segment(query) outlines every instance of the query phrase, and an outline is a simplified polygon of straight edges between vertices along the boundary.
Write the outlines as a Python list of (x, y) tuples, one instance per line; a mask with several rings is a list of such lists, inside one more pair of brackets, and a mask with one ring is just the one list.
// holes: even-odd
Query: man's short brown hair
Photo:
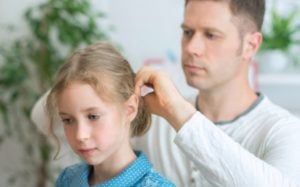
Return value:
[[(265, 9), (265, 0), (210, 0), (213, 1), (225, 2), (229, 3), (229, 6), (233, 15), (238, 17), (239, 19), (241, 15), (243, 19), (244, 18), (248, 20), (255, 26), (253, 29), (257, 31), (261, 31), (262, 26), (264, 17)], [(185, 0), (185, 4), (186, 6), (189, 1), (193, 1), (191, 0)], [(204, 1), (210, 1), (208, 0), (201, 0)], [(245, 28), (241, 29), (245, 31)]]

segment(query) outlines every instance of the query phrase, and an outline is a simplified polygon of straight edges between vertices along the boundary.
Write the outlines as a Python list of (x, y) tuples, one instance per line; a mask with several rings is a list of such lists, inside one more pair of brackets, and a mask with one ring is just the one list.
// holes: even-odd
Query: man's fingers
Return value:
[(135, 80), (135, 94), (140, 96), (141, 95), (143, 90), (142, 90), (145, 86), (149, 87), (153, 87), (151, 81), (150, 76), (151, 78), (151, 75), (152, 69), (148, 67), (143, 67), (142, 69), (137, 72)]
[(150, 112), (154, 114), (156, 114), (158, 113), (154, 110), (158, 107), (155, 107), (156, 103), (157, 102), (155, 97), (156, 97), (155, 93), (153, 92), (151, 93), (150, 93), (146, 95), (142, 98), (144, 98), (144, 101), (146, 106), (149, 111)]

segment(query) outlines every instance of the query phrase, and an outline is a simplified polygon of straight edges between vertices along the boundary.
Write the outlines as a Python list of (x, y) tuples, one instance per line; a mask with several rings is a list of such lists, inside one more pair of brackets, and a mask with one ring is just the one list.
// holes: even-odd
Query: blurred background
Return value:
[[(0, 0), (0, 186), (10, 186), (35, 187), (52, 186), (57, 174), (63, 166), (52, 160), (52, 156), (55, 149), (54, 145), (37, 128), (30, 119), (30, 113), (33, 106), (39, 97), (49, 89), (55, 71), (69, 53), (75, 48), (84, 46), (94, 41), (105, 40), (113, 42), (128, 59), (135, 70), (146, 65), (166, 69), (170, 73), (182, 94), (188, 95), (196, 91), (187, 87), (180, 66), (180, 40), (181, 32), (180, 25), (182, 21), (184, 0), (130, 0), (126, 1), (114, 0)], [(263, 46), (254, 60), (249, 73), (249, 80), (255, 90), (263, 92), (276, 103), (286, 108), (300, 117), (300, 1), (285, 0), (287, 1), (267, 0), (267, 11), (263, 30), (265, 37)]]

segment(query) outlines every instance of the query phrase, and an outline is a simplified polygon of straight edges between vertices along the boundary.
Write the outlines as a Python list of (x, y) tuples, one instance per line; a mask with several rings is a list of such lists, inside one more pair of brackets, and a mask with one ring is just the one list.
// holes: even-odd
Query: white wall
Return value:
[[(187, 87), (180, 66), (180, 41), (181, 31), (180, 26), (182, 22), (184, 0), (153, 0), (149, 1), (143, 0), (131, 0), (127, 1), (117, 0), (110, 0), (107, 6), (108, 19), (115, 25), (116, 30), (113, 34), (113, 39), (122, 46), (124, 54), (129, 60), (136, 70), (144, 64), (151, 64), (156, 67), (166, 69), (172, 73), (173, 78), (184, 94), (187, 94), (193, 90)], [(131, 3), (132, 7), (127, 6)]]
[[(3, 42), (9, 40), (13, 39), (13, 38), (21, 36), (27, 33), (25, 21), (24, 23), (23, 18), (23, 12), (27, 7), (42, 1), (43, 0), (21, 0), (23, 1), (15, 0), (1, 0), (0, 3), (0, 41), (3, 46)], [(17, 28), (18, 31), (19, 29), (19, 32), (7, 32), (6, 28), (7, 26), (8, 25), (12, 25)]]

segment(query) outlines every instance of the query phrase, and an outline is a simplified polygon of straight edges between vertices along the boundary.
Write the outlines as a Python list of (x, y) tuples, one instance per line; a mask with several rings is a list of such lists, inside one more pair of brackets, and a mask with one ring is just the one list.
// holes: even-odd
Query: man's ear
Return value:
[(125, 103), (125, 108), (127, 117), (130, 121), (130, 122), (134, 120), (137, 114), (138, 110), (139, 103), (139, 99), (137, 95), (134, 94), (133, 93)]
[(262, 42), (262, 34), (259, 32), (252, 32), (254, 33), (250, 33), (246, 34), (245, 39), (244, 37), (244, 41), (243, 58), (246, 60), (251, 60), (258, 50)]

